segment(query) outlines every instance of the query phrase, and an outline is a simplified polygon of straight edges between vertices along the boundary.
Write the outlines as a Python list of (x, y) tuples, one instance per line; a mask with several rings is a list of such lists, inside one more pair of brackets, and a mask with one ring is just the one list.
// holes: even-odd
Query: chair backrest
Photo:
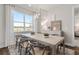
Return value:
[(19, 42), (20, 42), (20, 41), (22, 37), (21, 35), (16, 35), (16, 41)]
[(20, 42), (21, 41), (21, 37), (19, 37), (17, 41)]

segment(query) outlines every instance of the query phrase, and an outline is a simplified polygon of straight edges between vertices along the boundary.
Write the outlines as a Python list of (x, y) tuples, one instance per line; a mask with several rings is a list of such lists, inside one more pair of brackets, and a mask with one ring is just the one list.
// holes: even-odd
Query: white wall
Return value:
[(68, 45), (74, 46), (74, 19), (71, 17), (73, 17), (72, 6), (73, 5), (60, 5), (62, 6), (57, 6), (53, 8), (52, 13), (56, 14), (56, 19), (58, 20), (62, 20), (62, 29), (64, 32), (65, 39), (65, 43)]
[(5, 21), (4, 17), (5, 19), (4, 11), (5, 13), (4, 9), (4, 5), (1, 5), (0, 3), (0, 48), (4, 47), (5, 45), (5, 39), (4, 41), (5, 37), (5, 26), (4, 26), (5, 24), (4, 21), (5, 23), (4, 19)]

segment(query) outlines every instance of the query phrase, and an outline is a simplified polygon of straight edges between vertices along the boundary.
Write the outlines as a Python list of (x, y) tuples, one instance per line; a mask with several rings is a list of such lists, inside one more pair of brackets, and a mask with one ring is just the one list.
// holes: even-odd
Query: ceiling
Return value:
[(49, 10), (50, 9), (52, 5), (48, 4), (19, 4), (18, 6), (26, 8), (30, 8), (34, 10), (34, 9), (38, 10), (42, 9), (45, 10)]
[(62, 7), (67, 6), (75, 6), (75, 4), (16, 4), (19, 6), (24, 8), (28, 8), (34, 11), (38, 11), (37, 10), (39, 11), (41, 9), (47, 11), (53, 10), (53, 9)]

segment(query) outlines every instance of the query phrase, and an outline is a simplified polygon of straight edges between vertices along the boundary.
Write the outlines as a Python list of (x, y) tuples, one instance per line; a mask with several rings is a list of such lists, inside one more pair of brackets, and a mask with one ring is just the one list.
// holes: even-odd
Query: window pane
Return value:
[(33, 24), (26, 23), (25, 22), (25, 27), (30, 27), (31, 29), (32, 25)]
[[(13, 10), (12, 13), (12, 17), (14, 21), (14, 32), (19, 32), (28, 31), (32, 31), (32, 15), (30, 15), (23, 13)], [(24, 23), (24, 21), (25, 21), (25, 22)]]
[(26, 13), (25, 18), (25, 31), (32, 31), (32, 16), (31, 15), (27, 15)]
[(14, 22), (14, 27), (24, 27), (24, 23)]
[(32, 23), (32, 16), (30, 15), (25, 15), (25, 22), (28, 23)]
[(25, 24), (25, 31), (32, 31), (32, 24), (26, 23)]
[(12, 11), (12, 14), (14, 22), (24, 22), (23, 18), (24, 20), (24, 14), (20, 12), (14, 11)]
[(24, 28), (14, 28), (14, 32), (23, 32), (24, 30)]
[(32, 28), (27, 27), (29, 28), (27, 28), (26, 26), (25, 31), (32, 31)]

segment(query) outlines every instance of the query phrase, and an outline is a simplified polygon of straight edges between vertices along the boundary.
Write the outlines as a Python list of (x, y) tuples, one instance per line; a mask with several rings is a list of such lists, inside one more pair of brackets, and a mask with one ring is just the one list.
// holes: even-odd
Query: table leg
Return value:
[(63, 39), (63, 54), (65, 54), (65, 44)]
[(22, 47), (20, 46), (19, 45), (19, 50), (21, 56), (22, 51)]
[(56, 46), (53, 46), (52, 49), (52, 55), (56, 55)]

